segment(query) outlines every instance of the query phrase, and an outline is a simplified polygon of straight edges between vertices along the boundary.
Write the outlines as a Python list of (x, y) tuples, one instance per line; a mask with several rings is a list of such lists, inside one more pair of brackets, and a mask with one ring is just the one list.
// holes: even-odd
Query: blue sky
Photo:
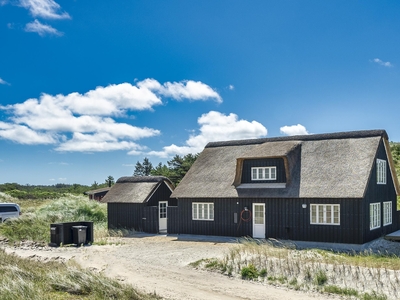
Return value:
[(400, 3), (396, 1), (214, 1), (166, 1), (0, 0), (0, 183), (40, 184), (77, 183), (90, 185), (95, 181), (101, 184), (109, 174), (116, 178), (133, 174), (135, 163), (147, 156), (153, 164), (164, 163), (176, 154), (199, 153), (209, 141), (227, 140), (372, 129), (386, 129), (391, 141), (400, 141), (399, 118), (400, 75)]

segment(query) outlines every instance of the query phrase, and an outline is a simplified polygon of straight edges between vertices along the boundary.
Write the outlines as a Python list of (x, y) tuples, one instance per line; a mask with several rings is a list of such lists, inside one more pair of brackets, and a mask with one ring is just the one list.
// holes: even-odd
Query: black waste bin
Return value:
[(75, 244), (78, 246), (80, 246), (82, 244), (86, 244), (87, 226), (84, 226), (80, 225), (78, 226), (72, 226), (72, 236), (73, 244)]
[(59, 244), (58, 233), (57, 227), (52, 227), (50, 228), (51, 234), (51, 243), (55, 244)]

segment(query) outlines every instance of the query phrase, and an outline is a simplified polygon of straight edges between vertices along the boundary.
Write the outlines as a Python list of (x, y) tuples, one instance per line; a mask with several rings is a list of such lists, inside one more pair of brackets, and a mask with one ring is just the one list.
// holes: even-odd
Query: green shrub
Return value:
[(224, 267), (222, 263), (219, 260), (215, 259), (209, 259), (205, 260), (206, 264), (205, 263), (205, 268), (213, 270), (222, 270), (223, 266)]
[(322, 270), (320, 270), (316, 273), (315, 277), (315, 281), (317, 285), (324, 285), (328, 280), (328, 278), (326, 272)]
[(241, 269), (241, 273), (242, 279), (248, 279), (250, 280), (257, 279), (259, 275), (258, 271), (254, 265), (252, 264), (247, 265), (249, 266), (244, 267)]
[(342, 288), (334, 285), (331, 285), (324, 287), (324, 291), (328, 293), (341, 295), (352, 296), (358, 296), (358, 292), (354, 289), (350, 288)]
[(371, 294), (367, 293), (363, 294), (361, 298), (363, 300), (387, 300), (387, 296), (382, 294), (377, 294), (374, 290)]
[(259, 276), (264, 278), (265, 277), (267, 276), (267, 270), (266, 269), (262, 269), (261, 271), (260, 269)]

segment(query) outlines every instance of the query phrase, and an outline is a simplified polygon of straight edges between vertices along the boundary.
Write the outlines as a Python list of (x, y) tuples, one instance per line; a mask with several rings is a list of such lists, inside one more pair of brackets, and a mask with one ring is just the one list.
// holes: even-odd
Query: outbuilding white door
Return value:
[(168, 201), (160, 201), (159, 204), (159, 232), (167, 233), (167, 211)]
[(265, 204), (263, 203), (253, 203), (253, 238), (265, 238)]

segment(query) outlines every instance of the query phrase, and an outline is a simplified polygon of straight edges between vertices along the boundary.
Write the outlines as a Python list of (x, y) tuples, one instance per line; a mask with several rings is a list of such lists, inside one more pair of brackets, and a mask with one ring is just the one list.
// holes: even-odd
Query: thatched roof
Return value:
[(142, 203), (147, 202), (155, 190), (164, 182), (172, 191), (174, 187), (172, 183), (168, 178), (161, 176), (127, 176), (119, 178), (109, 191), (101, 201), (105, 203)]
[(89, 195), (91, 195), (104, 192), (108, 192), (110, 189), (110, 187), (103, 187), (105, 188), (101, 188), (97, 189), (84, 192), (84, 194)]
[[(248, 197), (288, 197), (317, 198), (362, 198), (365, 192), (379, 143), (382, 138), (388, 140), (387, 133), (383, 130), (374, 130), (370, 131), (361, 131), (311, 135), (283, 137), (209, 143), (199, 156), (191, 168), (170, 197), (183, 198), (225, 198)], [(277, 188), (273, 184), (268, 187), (259, 185), (262, 188), (254, 188), (257, 184), (252, 186), (240, 184), (241, 164), (244, 159), (259, 158), (268, 158), (270, 157), (283, 157), (287, 164), (288, 180), (285, 188)]]

